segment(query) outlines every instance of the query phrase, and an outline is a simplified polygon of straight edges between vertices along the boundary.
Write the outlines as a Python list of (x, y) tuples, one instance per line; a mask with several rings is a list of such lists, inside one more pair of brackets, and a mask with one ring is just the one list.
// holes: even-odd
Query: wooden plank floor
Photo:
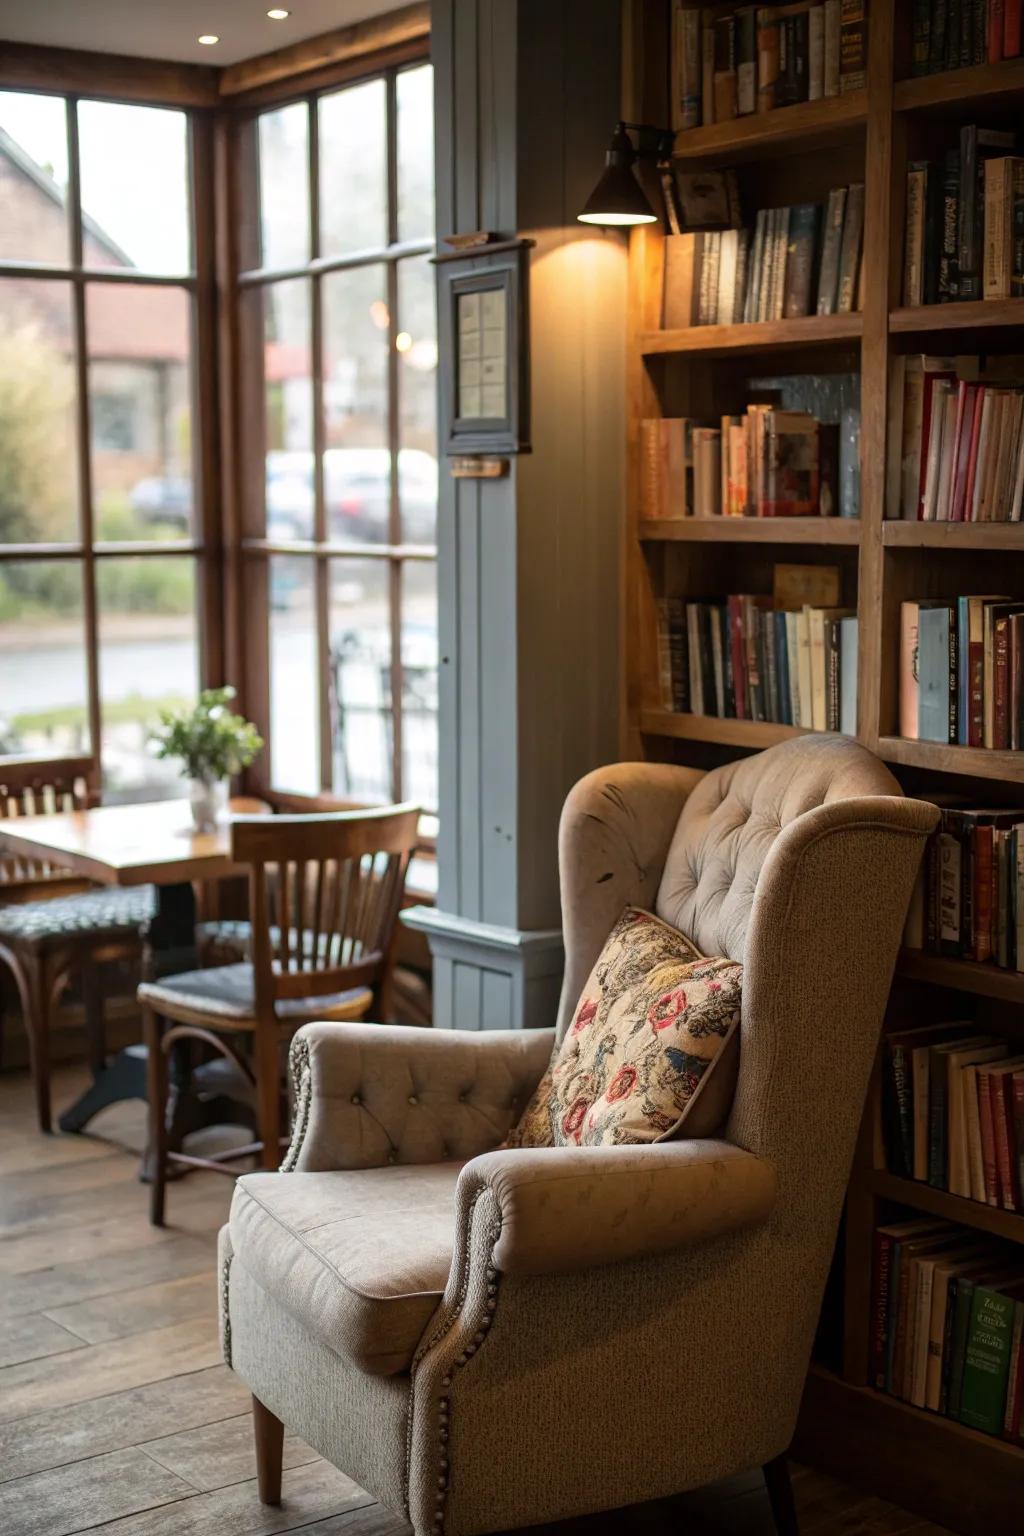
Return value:
[[(169, 1188), (169, 1227), (158, 1232), (147, 1224), (146, 1193), (135, 1177), (142, 1134), (142, 1105), (119, 1106), (98, 1119), (91, 1137), (41, 1137), (34, 1129), (28, 1081), (23, 1075), (0, 1076), (0, 1532), (5, 1536), (70, 1536), (86, 1530), (113, 1536), (409, 1536), (409, 1528), (293, 1436), (286, 1440), (283, 1506), (269, 1511), (257, 1501), (246, 1388), (219, 1361), (215, 1296), (215, 1237), (230, 1202), (229, 1180), (197, 1172)], [(560, 1536), (680, 1536), (770, 1536), (772, 1525), (759, 1475), (750, 1475), (677, 1500), (560, 1526)], [(802, 1536), (949, 1536), (936, 1527), (806, 1469), (795, 1470)], [(81, 1073), (67, 1068), (56, 1075), (56, 1102), (67, 1103), (82, 1084)]]

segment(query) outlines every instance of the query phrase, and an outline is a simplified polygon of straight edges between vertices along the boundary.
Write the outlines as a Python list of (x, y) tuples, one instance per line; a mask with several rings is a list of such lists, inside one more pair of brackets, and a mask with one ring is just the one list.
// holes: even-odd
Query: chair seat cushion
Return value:
[(372, 1375), (389, 1375), (408, 1370), (417, 1347), (443, 1295), (451, 1266), (455, 1224), (455, 1187), (462, 1162), (453, 1161), (435, 1165), (395, 1166), (356, 1171), (246, 1175), (236, 1183), (229, 1223), (236, 1261), (313, 1336)]
[(38, 945), (80, 937), (135, 936), (156, 911), (156, 890), (151, 885), (132, 888), (104, 887), (63, 897), (0, 906), (0, 939), (28, 945)]
[[(255, 1017), (255, 979), (252, 964), (240, 963), (172, 975), (155, 982), (144, 983), (139, 989), (139, 998), (158, 1011), (175, 1018), (180, 1007), (202, 1012), (227, 1023), (250, 1023)], [(372, 1001), (372, 993), (365, 987), (301, 999), (277, 1001), (276, 1016), (283, 1021), (340, 1020), (362, 1017)]]

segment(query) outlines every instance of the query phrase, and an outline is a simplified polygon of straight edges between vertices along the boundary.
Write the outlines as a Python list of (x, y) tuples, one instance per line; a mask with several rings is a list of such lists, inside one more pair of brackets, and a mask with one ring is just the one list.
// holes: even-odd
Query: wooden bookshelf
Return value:
[(753, 518), (725, 517), (705, 518), (671, 518), (641, 519), (638, 526), (638, 538), (648, 542), (731, 543), (825, 545), (858, 545), (860, 541), (859, 520), (851, 518)]
[[(698, 600), (771, 590), (771, 567), (780, 560), (837, 565), (845, 602), (859, 617), (858, 738), (890, 765), (910, 794), (952, 790), (977, 796), (975, 803), (1022, 803), (1024, 752), (989, 751), (902, 739), (898, 734), (899, 603), (908, 599), (1006, 590), (1024, 597), (1024, 562), (1005, 558), (1024, 551), (1024, 524), (904, 523), (886, 499), (894, 478), (889, 429), (895, 357), (915, 353), (1024, 352), (1024, 299), (902, 307), (904, 193), (908, 163), (952, 139), (964, 122), (1006, 127), (1024, 105), (1024, 59), (909, 80), (911, 8), (900, 0), (870, 0), (868, 91), (677, 134), (675, 156), (684, 163), (735, 166), (749, 221), (757, 207), (825, 200), (829, 186), (865, 182), (864, 313), (661, 331), (663, 233), (653, 224), (632, 232), (629, 263), (628, 474), (624, 614), (624, 756), (708, 766), (800, 734), (793, 727), (674, 713), (661, 707), (655, 605), (664, 596)], [(869, 1386), (870, 1316), (874, 1229), (895, 1210), (928, 1212), (1024, 1245), (1024, 1216), (976, 1204), (886, 1172), (882, 1150), (880, 1077), (875, 1076), (849, 1191), (843, 1255), (842, 1333), (835, 1370), (812, 1369), (796, 1444), (799, 1455), (968, 1536), (1002, 1536), (1013, 1528), (1024, 1475), (1024, 1451), (878, 1393)], [(861, 499), (858, 519), (643, 518), (639, 422), (654, 416), (685, 416), (711, 423), (746, 406), (746, 381), (796, 373), (850, 373), (859, 369), (861, 393)], [(969, 1017), (1024, 1044), (1024, 974), (905, 950), (899, 957), (891, 1017)], [(667, 116), (668, 0), (634, 0), (634, 73), (623, 109), (631, 121), (664, 122)]]
[(853, 134), (863, 134), (867, 120), (867, 92), (862, 90), (831, 98), (824, 98), (730, 121), (678, 132), (675, 139), (674, 156), (682, 161), (733, 162), (779, 152), (792, 145), (802, 150), (812, 144), (820, 147)]
[(702, 742), (761, 750), (787, 739), (807, 733), (799, 727), (773, 723), (653, 710), (644, 710), (640, 717), (640, 730), (646, 734), (687, 741)]
[(858, 313), (845, 313), (831, 316), (808, 316), (795, 319), (724, 325), (708, 325), (682, 329), (657, 329), (643, 333), (640, 338), (640, 349), (643, 356), (694, 354), (710, 357), (735, 352), (766, 352), (825, 345), (839, 341), (858, 340), (862, 332), (862, 316)]

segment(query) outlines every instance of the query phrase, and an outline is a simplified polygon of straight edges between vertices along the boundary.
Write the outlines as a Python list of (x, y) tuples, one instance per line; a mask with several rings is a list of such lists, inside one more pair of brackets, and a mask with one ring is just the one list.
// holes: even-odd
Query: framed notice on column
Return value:
[(533, 242), (516, 240), (447, 253), (435, 258), (439, 268), (439, 326), (445, 338), (441, 384), (442, 426), (448, 456), (529, 452), (528, 251)]

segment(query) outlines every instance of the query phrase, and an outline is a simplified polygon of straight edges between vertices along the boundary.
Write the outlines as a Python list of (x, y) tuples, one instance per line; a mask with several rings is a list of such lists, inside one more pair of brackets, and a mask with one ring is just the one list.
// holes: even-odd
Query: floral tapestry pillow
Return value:
[(703, 957), (687, 937), (644, 910), (628, 907), (616, 923), (584, 987), (574, 1018), (506, 1146), (593, 1146), (660, 1141), (676, 1135), (711, 1136), (727, 1115), (737, 1074), (743, 965), (727, 959)]

